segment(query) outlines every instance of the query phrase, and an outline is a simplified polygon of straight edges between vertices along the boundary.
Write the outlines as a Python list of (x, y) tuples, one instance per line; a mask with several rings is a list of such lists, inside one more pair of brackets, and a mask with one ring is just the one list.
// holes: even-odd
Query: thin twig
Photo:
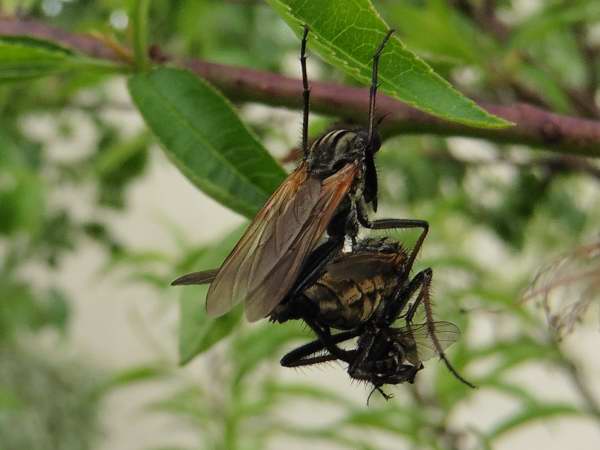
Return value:
[[(534, 158), (524, 161), (517, 161), (505, 156), (499, 155), (493, 158), (477, 159), (473, 159), (461, 158), (454, 155), (447, 150), (426, 148), (422, 151), (425, 156), (433, 159), (444, 160), (467, 166), (485, 166), (496, 165), (500, 163), (510, 165), (525, 170), (535, 168), (540, 168), (548, 170), (554, 174), (571, 173), (578, 173), (587, 175), (600, 181), (600, 166), (596, 165), (593, 160), (579, 157), (563, 155)], [(292, 151), (288, 157), (281, 162), (291, 162)]]

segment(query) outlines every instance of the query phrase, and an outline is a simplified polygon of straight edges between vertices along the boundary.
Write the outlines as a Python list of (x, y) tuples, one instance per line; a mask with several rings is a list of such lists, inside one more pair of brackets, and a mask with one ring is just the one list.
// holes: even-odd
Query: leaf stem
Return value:
[(150, 0), (134, 0), (132, 7), (131, 14), (133, 34), (134, 59), (137, 70), (144, 71), (149, 68), (150, 62), (148, 55), (148, 15)]

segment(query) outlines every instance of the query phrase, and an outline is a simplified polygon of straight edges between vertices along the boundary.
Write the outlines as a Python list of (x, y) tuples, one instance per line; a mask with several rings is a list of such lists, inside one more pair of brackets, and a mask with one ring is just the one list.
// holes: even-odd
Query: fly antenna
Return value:
[(394, 29), (390, 29), (386, 35), (373, 56), (372, 77), (371, 82), (369, 102), (369, 115), (368, 120), (369, 124), (368, 133), (368, 143), (371, 144), (375, 126), (375, 108), (376, 94), (378, 86), (378, 71), (379, 59), (384, 48), (391, 36), (395, 31)]

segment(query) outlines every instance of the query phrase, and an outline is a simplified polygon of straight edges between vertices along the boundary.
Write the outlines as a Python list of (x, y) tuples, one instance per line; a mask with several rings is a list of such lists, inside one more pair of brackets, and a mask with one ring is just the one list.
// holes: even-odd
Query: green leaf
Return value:
[[(291, 437), (305, 441), (320, 441), (333, 443), (335, 448), (350, 448), (354, 450), (374, 450), (380, 447), (374, 447), (372, 443), (368, 443), (355, 435), (350, 435), (342, 430), (338, 430), (339, 427), (328, 425), (317, 427), (307, 427), (290, 424), (290, 420), (278, 423), (276, 421), (271, 427), (275, 433), (288, 437)], [(369, 434), (366, 434), (368, 440), (372, 441)], [(307, 445), (308, 449), (313, 447), (311, 445)]]
[(525, 405), (534, 405), (539, 404), (539, 400), (531, 393), (526, 389), (516, 384), (512, 384), (503, 380), (495, 374), (486, 378), (480, 378), (478, 381), (478, 387), (482, 388), (493, 389), (505, 395), (509, 396)]
[(8, 35), (0, 37), (0, 42), (9, 45), (21, 46), (31, 48), (35, 48), (51, 52), (62, 53), (66, 55), (74, 55), (74, 52), (67, 48), (53, 42), (40, 39), (28, 36), (19, 36), (17, 35), (13, 36)]
[(284, 171), (267, 152), (239, 118), (228, 101), (213, 88), (188, 71), (166, 68), (161, 68), (148, 73), (135, 75), (129, 81), (129, 91), (149, 127), (160, 140), (167, 155), (185, 176), (208, 195), (237, 212), (251, 218), (263, 205), (272, 191), (280, 184), (285, 175)]
[(533, 43), (543, 39), (549, 34), (554, 33), (558, 29), (580, 23), (585, 22), (593, 23), (600, 20), (600, 4), (595, 0), (580, 0), (582, 1), (562, 2), (548, 2), (538, 13), (527, 18), (515, 28), (515, 32), (511, 34), (510, 43), (511, 47), (527, 49)]
[[(179, 339), (179, 364), (184, 365), (197, 355), (209, 349), (230, 333), (240, 320), (242, 315), (239, 307), (227, 314), (216, 319), (209, 318), (206, 313), (205, 302), (207, 286), (191, 286), (189, 287), (182, 287), (183, 291), (180, 302)], [(197, 264), (197, 270), (202, 270), (214, 267), (221, 263), (240, 236), (244, 226), (233, 231), (221, 242), (202, 253)]]
[(4, 414), (10, 411), (11, 412), (21, 409), (25, 405), (23, 405), (22, 401), (16, 393), (12, 391), (4, 386), (0, 390), (0, 412)]
[(335, 392), (310, 384), (275, 382), (271, 382), (266, 384), (266, 389), (271, 393), (281, 396), (290, 397), (295, 397), (299, 399), (312, 400), (318, 401), (322, 404), (325, 402), (344, 407), (348, 409), (355, 407), (355, 403)]
[(0, 40), (0, 82), (28, 80), (64, 72), (72, 69), (110, 71), (118, 71), (123, 69), (118, 65), (110, 62), (84, 57), (51, 42), (35, 39), (30, 37), (12, 36), (2, 36)]
[(114, 174), (123, 171), (123, 167), (137, 155), (145, 151), (147, 147), (149, 139), (149, 133), (141, 133), (130, 139), (119, 141), (116, 145), (108, 146), (99, 153), (93, 163), (93, 167), (99, 177), (104, 178), (109, 178)]
[(149, 404), (144, 408), (148, 411), (157, 412), (167, 412), (176, 415), (188, 417), (196, 419), (200, 419), (205, 423), (210, 420), (216, 418), (213, 411), (210, 410), (209, 405), (205, 400), (205, 393), (198, 384), (190, 386), (186, 386), (169, 395), (168, 397)]
[[(319, 52), (324, 59), (363, 83), (370, 84), (372, 60), (373, 54), (389, 29), (369, 0), (331, 0), (326, 2), (298, 0), (267, 0), (299, 36), (305, 24), (310, 28), (309, 44)], [(457, 91), (422, 60), (406, 49), (402, 42), (393, 35), (385, 49), (379, 65), (379, 82), (382, 90), (393, 97), (426, 112), (448, 120), (479, 127), (496, 128), (508, 126), (509, 123), (484, 111)]]
[(399, 403), (394, 403), (393, 406), (384, 405), (377, 409), (372, 407), (367, 410), (356, 409), (348, 414), (340, 423), (361, 429), (375, 429), (394, 434), (403, 436), (412, 440), (417, 438), (418, 430), (422, 428), (427, 420), (423, 410), (415, 409), (409, 409), (399, 405)]
[(283, 324), (278, 324), (274, 325), (265, 323), (262, 327), (254, 327), (248, 332), (240, 335), (236, 335), (234, 342), (230, 349), (233, 358), (236, 359), (232, 384), (237, 385), (252, 373), (260, 364), (272, 359), (274, 355), (279, 355), (281, 350), (285, 346), (291, 341), (299, 339), (306, 340), (312, 339), (312, 337), (306, 329), (302, 327), (299, 321), (290, 321)]
[[(180, 329), (179, 352), (179, 361), (180, 365), (185, 365), (196, 356), (208, 350), (214, 345), (230, 334), (231, 332), (240, 321), (242, 316), (242, 306), (240, 305), (228, 313), (215, 319), (208, 317), (204, 306), (204, 300), (206, 297), (206, 288), (199, 288), (195, 293), (185, 292), (182, 296), (180, 303)], [(201, 299), (201, 305), (199, 304), (198, 299)]]
[(102, 396), (116, 389), (130, 386), (137, 383), (142, 383), (150, 381), (154, 381), (169, 374), (167, 368), (161, 366), (143, 365), (138, 366), (134, 366), (110, 375), (110, 377), (100, 383), (94, 390), (94, 395)]
[[(494, 45), (480, 30), (475, 28), (473, 23), (464, 19), (448, 2), (428, 1), (419, 3), (403, 2), (391, 2), (385, 5), (387, 10), (391, 15), (391, 22), (398, 25), (398, 34), (411, 49), (423, 51), (426, 55), (431, 55), (461, 62), (465, 64), (480, 65), (486, 56), (490, 56), (490, 48)], [(427, 30), (426, 34), (422, 30)]]
[(559, 404), (547, 404), (529, 405), (521, 409), (515, 414), (495, 426), (487, 437), (490, 440), (495, 440), (507, 433), (521, 427), (529, 424), (534, 421), (543, 420), (547, 423), (548, 418), (572, 415), (583, 415), (583, 412), (571, 405), (558, 403)]

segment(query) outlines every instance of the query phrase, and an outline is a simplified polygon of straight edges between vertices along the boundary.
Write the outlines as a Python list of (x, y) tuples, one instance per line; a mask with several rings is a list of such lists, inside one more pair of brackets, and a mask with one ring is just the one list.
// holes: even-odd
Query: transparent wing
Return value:
[(444, 321), (438, 321), (429, 323), (415, 324), (396, 329), (396, 333), (400, 338), (409, 355), (409, 359), (416, 359), (412, 363), (422, 362), (427, 360), (438, 354), (432, 335), (433, 332), (440, 345), (442, 351), (457, 341), (460, 335), (460, 331), (458, 327), (452, 323)]
[(247, 320), (255, 321), (268, 315), (283, 298), (298, 277), (303, 262), (324, 233), (337, 207), (348, 191), (356, 175), (357, 169), (356, 164), (349, 164), (323, 182), (309, 176), (306, 164), (302, 164), (287, 178), (259, 212), (241, 239), (222, 265), (210, 286), (207, 298), (207, 313), (212, 316), (221, 316), (236, 304), (244, 300)]

